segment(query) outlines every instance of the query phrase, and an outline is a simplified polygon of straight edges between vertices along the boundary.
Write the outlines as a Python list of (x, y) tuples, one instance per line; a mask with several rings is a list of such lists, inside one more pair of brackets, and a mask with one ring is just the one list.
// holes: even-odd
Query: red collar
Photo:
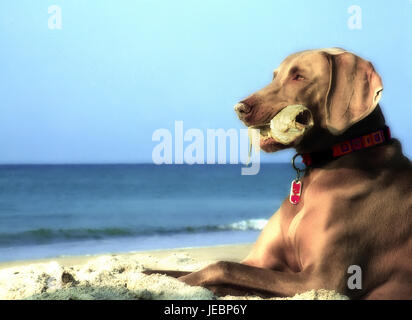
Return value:
[(334, 145), (330, 148), (322, 151), (310, 153), (302, 154), (302, 161), (307, 167), (311, 166), (329, 161), (347, 154), (374, 146), (379, 145), (390, 140), (391, 138), (390, 128), (386, 126), (381, 129), (340, 143)]

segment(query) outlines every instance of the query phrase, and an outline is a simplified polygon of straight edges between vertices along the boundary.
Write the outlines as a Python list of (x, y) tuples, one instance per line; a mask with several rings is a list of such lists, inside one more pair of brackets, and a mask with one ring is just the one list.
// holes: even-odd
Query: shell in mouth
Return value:
[(306, 132), (308, 130), (314, 126), (313, 118), (312, 114), (308, 108), (303, 105), (290, 105), (281, 110), (270, 122), (270, 133), (273, 138), (280, 143), (287, 145), (293, 143), (299, 142), (300, 140)]
[(251, 127), (253, 129), (260, 129), (260, 135), (261, 143), (266, 144), (273, 140), (274, 143), (279, 143), (285, 145), (290, 145), (299, 142), (303, 136), (314, 124), (312, 114), (308, 108), (303, 105), (289, 105), (281, 110), (268, 124)]

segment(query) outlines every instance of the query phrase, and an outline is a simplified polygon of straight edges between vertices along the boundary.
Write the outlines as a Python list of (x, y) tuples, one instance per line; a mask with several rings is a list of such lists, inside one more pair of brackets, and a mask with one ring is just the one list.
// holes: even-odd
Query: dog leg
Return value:
[(265, 296), (290, 296), (307, 291), (311, 289), (318, 289), (321, 287), (314, 284), (314, 283), (306, 272), (292, 273), (282, 272), (266, 269), (254, 267), (238, 263), (221, 261), (211, 265), (199, 271), (191, 273), (178, 279), (188, 284), (194, 286), (203, 286), (210, 289), (215, 292), (219, 293), (219, 287), (222, 292), (222, 287), (233, 288), (244, 292), (257, 293), (261, 293)]
[(142, 271), (142, 273), (148, 275), (155, 274), (159, 274), (168, 276), (172, 277), (177, 278), (190, 274), (191, 272), (184, 271), (166, 270), (151, 270), (150, 269)]

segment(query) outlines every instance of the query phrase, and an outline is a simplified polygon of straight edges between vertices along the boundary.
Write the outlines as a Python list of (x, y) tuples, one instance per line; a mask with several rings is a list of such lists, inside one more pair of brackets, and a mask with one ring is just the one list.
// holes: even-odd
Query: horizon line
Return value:
[[(236, 164), (226, 163), (221, 164), (219, 163), (214, 163), (208, 164), (209, 163), (198, 164), (200, 163), (189, 164), (185, 163), (181, 164), (171, 163), (173, 164), (156, 164), (152, 162), (72, 162), (74, 163), (66, 162), (57, 162), (53, 163), (53, 162), (47, 163), (49, 162), (25, 163), (26, 162), (21, 163), (15, 162), (17, 163), (1, 163), (0, 161), (0, 166), (27, 166), (34, 165), (32, 166), (39, 165), (37, 166), (46, 165), (103, 165), (146, 165), (163, 166), (167, 165), (168, 166), (181, 166), (185, 165), (189, 166), (198, 165), (196, 166), (205, 165), (246, 165), (240, 162)], [(264, 164), (290, 163), (287, 161), (276, 161), (272, 162), (266, 161), (262, 161), (259, 163)]]

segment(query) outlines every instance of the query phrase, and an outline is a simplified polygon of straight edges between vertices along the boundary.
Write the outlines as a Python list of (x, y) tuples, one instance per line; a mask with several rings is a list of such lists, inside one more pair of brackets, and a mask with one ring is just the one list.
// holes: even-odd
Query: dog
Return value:
[[(190, 285), (207, 287), (219, 295), (237, 295), (256, 294), (264, 297), (279, 296), (290, 296), (313, 289), (324, 289), (333, 290), (354, 299), (412, 299), (412, 164), (403, 154), (400, 142), (391, 137), (379, 104), (383, 88), (381, 79), (371, 63), (339, 47), (298, 52), (287, 57), (274, 72), (272, 82), (265, 87), (235, 105), (235, 110), (239, 118), (247, 127), (260, 129), (260, 148), (266, 152), (275, 152), (282, 149), (293, 148), (302, 157), (307, 169), (300, 168), (294, 163), (298, 177), (292, 177), (291, 193), (265, 226), (248, 256), (240, 263), (220, 261), (196, 272), (160, 271), (147, 271), (169, 274)], [(287, 107), (297, 105), (302, 108), (290, 122), (300, 129), (287, 142), (278, 140), (272, 129), (276, 129), (276, 119)], [(282, 129), (286, 136), (292, 126)]]

